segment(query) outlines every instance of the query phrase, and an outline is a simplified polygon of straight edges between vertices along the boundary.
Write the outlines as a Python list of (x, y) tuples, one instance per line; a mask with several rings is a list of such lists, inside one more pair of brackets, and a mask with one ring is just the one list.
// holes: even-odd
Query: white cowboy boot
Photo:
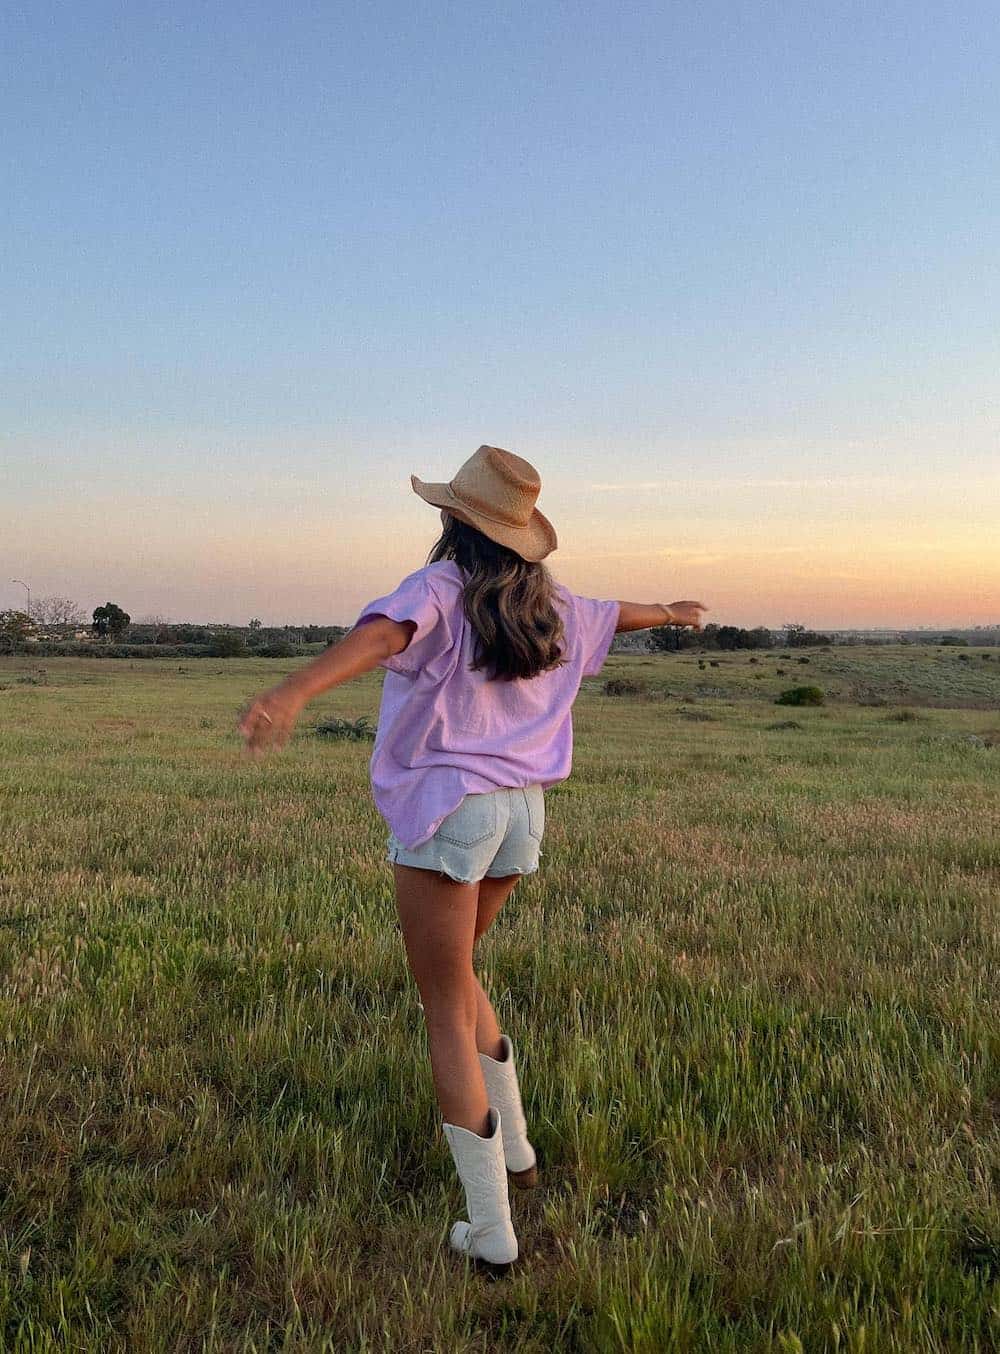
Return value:
[(516, 1186), (528, 1189), (538, 1184), (535, 1152), (527, 1136), (527, 1129), (514, 1061), (512, 1043), (507, 1035), (502, 1035), (501, 1059), (496, 1059), (479, 1051), (479, 1058), (483, 1073), (489, 1104), (497, 1106), (501, 1115), (502, 1137), (506, 1168)]
[(500, 1111), (491, 1104), (488, 1116), (490, 1135), (483, 1137), (461, 1126), (443, 1122), (443, 1129), (465, 1191), (469, 1220), (456, 1221), (451, 1228), (449, 1243), (454, 1250), (472, 1256), (487, 1269), (496, 1274), (504, 1272), (518, 1256), (518, 1244), (511, 1220), (501, 1132)]

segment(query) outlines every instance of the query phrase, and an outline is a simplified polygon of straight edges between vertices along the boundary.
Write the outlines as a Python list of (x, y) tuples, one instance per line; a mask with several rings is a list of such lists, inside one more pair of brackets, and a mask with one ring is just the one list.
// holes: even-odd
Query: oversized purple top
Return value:
[(379, 811), (402, 845), (412, 848), (427, 840), (467, 793), (487, 793), (499, 787), (548, 786), (569, 777), (573, 742), (571, 708), (583, 677), (598, 674), (611, 646), (619, 616), (619, 602), (580, 597), (557, 583), (557, 602), (565, 623), (564, 664), (528, 679), (490, 680), (485, 669), (471, 672), (476, 636), (462, 609), (463, 573), (453, 560), (434, 562), (406, 576), (394, 591), (365, 605), (355, 625), (380, 615), (417, 624), (407, 648), (379, 663), (385, 670), (378, 726), (370, 766), (374, 798)]

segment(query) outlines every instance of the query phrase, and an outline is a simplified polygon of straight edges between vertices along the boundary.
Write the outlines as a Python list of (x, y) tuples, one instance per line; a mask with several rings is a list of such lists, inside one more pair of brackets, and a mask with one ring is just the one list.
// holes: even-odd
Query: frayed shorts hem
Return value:
[[(483, 874), (466, 877), (455, 873), (442, 860), (434, 864), (425, 858), (417, 858), (403, 848), (389, 845), (385, 859), (390, 863), (398, 863), (413, 868), (418, 868), (445, 875), (454, 882), (467, 883), (478, 882), (483, 878), (503, 878), (513, 876), (525, 876), (538, 872), (539, 868), (538, 864), (524, 868), (512, 867), (499, 870), (489, 869)], [(413, 857), (408, 859), (408, 854)]]

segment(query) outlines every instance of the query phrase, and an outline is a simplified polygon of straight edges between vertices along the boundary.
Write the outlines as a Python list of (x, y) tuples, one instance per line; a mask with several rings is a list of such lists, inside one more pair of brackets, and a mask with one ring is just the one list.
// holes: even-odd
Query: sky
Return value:
[(5, 10), (0, 167), (0, 608), (25, 604), (24, 589), (171, 619), (351, 624), (364, 604), (425, 563), (441, 518), (411, 491), (409, 476), (446, 481), (483, 442), (529, 459), (543, 480), (538, 506), (556, 526), (560, 547), (545, 561), (560, 582), (590, 596), (641, 601), (702, 600), (718, 624), (839, 627), (986, 624), (1000, 621), (1000, 16), (994, 4), (860, 3), (426, 3), (37, 3)]

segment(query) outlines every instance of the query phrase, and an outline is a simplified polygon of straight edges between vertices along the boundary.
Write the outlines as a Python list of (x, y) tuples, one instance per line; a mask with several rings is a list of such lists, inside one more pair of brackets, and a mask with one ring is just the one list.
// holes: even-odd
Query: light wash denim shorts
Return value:
[(475, 882), (485, 876), (494, 877), (534, 873), (539, 867), (540, 845), (544, 829), (544, 790), (537, 784), (522, 788), (499, 788), (491, 792), (467, 794), (456, 809), (444, 819), (433, 836), (413, 849), (406, 848), (390, 831), (386, 857), (388, 861), (444, 873), (459, 882)]

